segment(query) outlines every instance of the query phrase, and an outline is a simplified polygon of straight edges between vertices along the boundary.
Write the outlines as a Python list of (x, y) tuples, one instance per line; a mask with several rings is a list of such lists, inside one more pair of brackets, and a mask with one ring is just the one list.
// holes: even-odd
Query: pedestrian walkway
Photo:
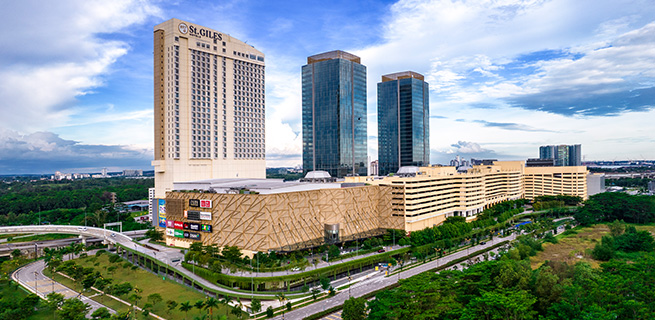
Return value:
[(341, 310), (337, 312), (336, 312), (320, 319), (324, 320), (340, 320), (342, 319), (341, 314), (342, 316), (342, 312)]

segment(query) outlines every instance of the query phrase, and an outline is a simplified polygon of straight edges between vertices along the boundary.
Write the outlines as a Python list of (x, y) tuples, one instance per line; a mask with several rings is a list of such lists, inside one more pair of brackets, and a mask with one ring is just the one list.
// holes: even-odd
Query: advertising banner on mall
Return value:
[(193, 232), (189, 232), (189, 239), (194, 240), (199, 240), (201, 239), (201, 235), (198, 233)]
[(189, 223), (189, 229), (193, 231), (200, 231), (200, 224), (194, 223)]
[(174, 228), (174, 221), (172, 220), (167, 220), (164, 222), (166, 222), (165, 226), (168, 228)]
[(180, 238), (184, 238), (184, 232), (181, 230), (174, 230), (174, 237)]
[(203, 220), (210, 220), (212, 219), (212, 215), (211, 212), (200, 212), (200, 219)]
[(186, 222), (184, 222), (183, 225), (183, 229), (187, 230), (190, 229), (190, 223)]
[(166, 230), (166, 236), (170, 236), (173, 237), (174, 235), (174, 231), (176, 230), (168, 228)]
[(193, 220), (197, 221), (201, 220), (200, 217), (200, 213), (199, 211), (185, 210), (184, 213), (185, 218), (186, 218), (189, 220)]
[(183, 222), (179, 221), (173, 221), (174, 227), (176, 229), (183, 229), (184, 227)]
[(166, 226), (166, 203), (165, 199), (158, 199), (157, 209), (158, 213), (159, 228), (160, 227), (165, 228)]
[(201, 231), (206, 232), (207, 232), (211, 233), (212, 231), (212, 225), (210, 225), (202, 224), (201, 227)]

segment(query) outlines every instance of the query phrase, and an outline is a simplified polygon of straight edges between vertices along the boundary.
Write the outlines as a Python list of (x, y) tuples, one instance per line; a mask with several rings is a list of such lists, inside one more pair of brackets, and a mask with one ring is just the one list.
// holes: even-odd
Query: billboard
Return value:
[(200, 200), (200, 207), (203, 208), (212, 208), (212, 200)]
[(189, 233), (189, 239), (194, 240), (199, 240), (201, 239), (201, 235), (200, 233), (190, 232)]
[(212, 225), (210, 225), (202, 224), (201, 227), (201, 231), (206, 232), (207, 232), (211, 233), (212, 231)]
[(185, 238), (189, 238), (190, 234), (189, 232), (185, 231), (183, 233), (183, 237)]
[(184, 236), (184, 232), (181, 230), (174, 230), (174, 236), (177, 238), (183, 238)]
[(174, 224), (174, 228), (177, 229), (183, 229), (183, 222), (179, 221), (174, 221), (173, 224)]
[(194, 223), (189, 223), (189, 229), (193, 231), (200, 231), (200, 224)]
[(175, 230), (170, 228), (166, 228), (166, 231), (165, 232), (166, 236), (172, 236), (170, 237), (174, 236), (174, 232)]
[(159, 227), (165, 228), (166, 226), (166, 203), (165, 199), (158, 199), (157, 202), (158, 210), (158, 215)]
[(203, 220), (212, 220), (212, 216), (211, 212), (200, 212), (200, 219)]
[(194, 220), (197, 221), (201, 220), (200, 217), (200, 213), (199, 211), (185, 210), (184, 213), (186, 218), (190, 220)]
[(172, 220), (166, 220), (165, 223), (166, 221), (165, 226), (168, 228), (174, 228), (174, 221)]
[(190, 223), (186, 222), (184, 222), (183, 225), (183, 229), (188, 230), (190, 229)]
[(189, 199), (189, 207), (211, 208), (212, 208), (212, 200), (202, 199), (203, 200), (195, 199)]

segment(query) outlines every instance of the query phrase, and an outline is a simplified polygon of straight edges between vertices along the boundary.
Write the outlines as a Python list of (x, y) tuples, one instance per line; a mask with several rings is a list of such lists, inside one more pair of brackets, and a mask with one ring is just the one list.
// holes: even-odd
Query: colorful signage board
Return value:
[(184, 225), (183, 226), (183, 222), (179, 221), (174, 221), (173, 224), (174, 224), (174, 228), (177, 229), (183, 229)]
[(174, 231), (176, 230), (168, 228), (166, 230), (166, 236), (172, 236), (170, 237), (174, 236)]
[(167, 220), (166, 223), (166, 227), (169, 228), (174, 228), (174, 221), (172, 220)]
[(212, 200), (200, 200), (200, 207), (203, 208), (212, 208)]
[(184, 213), (186, 218), (190, 220), (200, 221), (200, 213), (199, 211), (185, 210)]
[(174, 237), (179, 238), (183, 238), (184, 236), (184, 232), (181, 230), (174, 230)]
[(212, 231), (212, 225), (210, 225), (202, 224), (201, 227), (201, 231), (206, 232), (207, 232), (211, 233)]
[(212, 220), (212, 216), (211, 212), (200, 212), (200, 220)]
[(166, 203), (165, 199), (158, 199), (157, 204), (158, 208), (157, 209), (158, 213), (158, 217), (159, 227), (163, 227), (162, 228), (166, 227)]
[(196, 199), (189, 199), (189, 206), (192, 207), (200, 207), (200, 200)]
[(183, 225), (183, 229), (188, 230), (190, 229), (190, 223), (186, 222), (184, 222)]
[(199, 240), (201, 239), (201, 235), (200, 233), (190, 232), (189, 233), (189, 239), (194, 240)]
[(200, 224), (194, 223), (189, 223), (189, 229), (193, 231), (200, 231)]

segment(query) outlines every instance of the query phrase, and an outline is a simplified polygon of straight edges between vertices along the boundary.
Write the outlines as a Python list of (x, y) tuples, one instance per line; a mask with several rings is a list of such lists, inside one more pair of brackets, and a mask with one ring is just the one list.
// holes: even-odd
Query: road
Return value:
[[(353, 285), (348, 289), (342, 291), (333, 297), (292, 311), (285, 314), (284, 319), (301, 319), (303, 318), (343, 304), (350, 296), (359, 297), (371, 292), (382, 289), (396, 283), (401, 279), (405, 279), (438, 267), (451, 261), (467, 256), (469, 253), (493, 246), (496, 242), (511, 241), (515, 239), (517, 235), (513, 234), (504, 238), (497, 238), (482, 245), (478, 245), (466, 250), (459, 251), (449, 255), (432, 261), (401, 272), (387, 278), (382, 271), (371, 275), (368, 278)], [(283, 319), (281, 315), (273, 319)]]
[(89, 298), (78, 293), (47, 277), (43, 274), (43, 270), (45, 267), (45, 262), (42, 260), (38, 260), (19, 269), (12, 274), (12, 279), (17, 282), (30, 291), (45, 299), (48, 294), (52, 292), (63, 294), (66, 299), (73, 298), (77, 298), (90, 305), (91, 309), (89, 315), (99, 308), (104, 307), (110, 310), (111, 314), (115, 311)]

